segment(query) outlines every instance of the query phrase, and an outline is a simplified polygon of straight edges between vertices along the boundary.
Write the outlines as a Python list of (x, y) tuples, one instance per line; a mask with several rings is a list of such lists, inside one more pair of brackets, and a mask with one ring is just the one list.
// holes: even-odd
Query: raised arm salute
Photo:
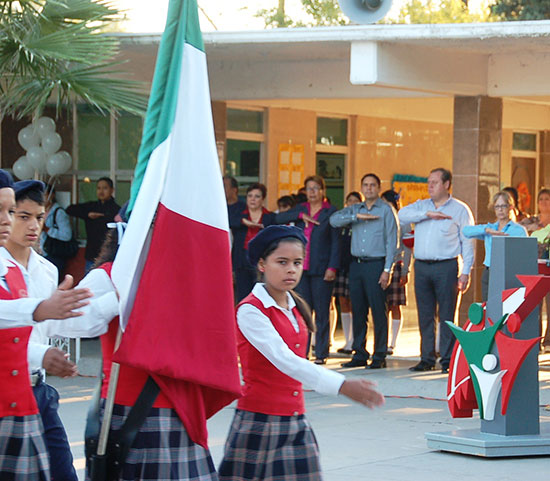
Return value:
[[(474, 243), (463, 235), (463, 227), (473, 224), (473, 216), (468, 206), (450, 195), (452, 173), (446, 169), (438, 168), (430, 172), (428, 179), (428, 191), (431, 199), (421, 200), (402, 208), (398, 215), (401, 223), (415, 223), (415, 290), (421, 339), (421, 361), (410, 370), (423, 371), (433, 370), (436, 362), (435, 351), (435, 325), (436, 303), (438, 307), (440, 326), (440, 363), (443, 372), (447, 373), (454, 339), (448, 327), (443, 321), (454, 321), (459, 290), (464, 291), (468, 289), (470, 272), (474, 259)], [(463, 261), (462, 271), (459, 277), (458, 262), (459, 255)]]

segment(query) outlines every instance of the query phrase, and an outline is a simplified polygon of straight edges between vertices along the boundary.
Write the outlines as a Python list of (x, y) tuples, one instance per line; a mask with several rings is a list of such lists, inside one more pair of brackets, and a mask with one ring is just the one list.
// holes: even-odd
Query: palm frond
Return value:
[(101, 112), (123, 110), (140, 115), (146, 111), (145, 85), (120, 77), (120, 64), (112, 61), (118, 51), (118, 39), (99, 33), (106, 27), (120, 18), (120, 13), (111, 2), (103, 0), (0, 0), (0, 103), (0, 115), (11, 114), (19, 117), (32, 113), (41, 112), (47, 103), (54, 100), (59, 107), (65, 102), (71, 105), (73, 100), (81, 100), (88, 103)]

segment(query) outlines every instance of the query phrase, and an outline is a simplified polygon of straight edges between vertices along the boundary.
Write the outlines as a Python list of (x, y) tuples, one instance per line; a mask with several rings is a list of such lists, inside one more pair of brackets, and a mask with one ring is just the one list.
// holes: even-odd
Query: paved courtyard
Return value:
[[(408, 329), (403, 332), (395, 357), (390, 358), (387, 369), (368, 371), (362, 368), (341, 370), (350, 376), (363, 376), (376, 381), (386, 397), (385, 407), (370, 411), (344, 398), (325, 397), (312, 392), (305, 393), (308, 417), (315, 431), (321, 450), (321, 458), (326, 481), (400, 480), (518, 480), (527, 475), (532, 479), (547, 479), (550, 464), (548, 457), (500, 459), (486, 459), (433, 451), (427, 448), (424, 436), (426, 432), (447, 431), (454, 429), (478, 428), (480, 419), (451, 419), (445, 404), (446, 376), (437, 371), (426, 373), (412, 373), (407, 369), (417, 361), (418, 339), (415, 329)], [(84, 458), (83, 451), (83, 434), (88, 402), (96, 382), (96, 377), (81, 377), (64, 380), (56, 378), (49, 379), (61, 392), (61, 413), (68, 431), (79, 475), (83, 479)], [(223, 446), (235, 407), (229, 405), (209, 421), (209, 442), (216, 465), (223, 455)], [(550, 354), (541, 355), (540, 390), (541, 422), (550, 423), (550, 378)], [(81, 369), (84, 374), (93, 375), (99, 367), (97, 356), (99, 351), (97, 341), (84, 341)], [(340, 370), (341, 358), (330, 358), (327, 368)], [(337, 338), (336, 347), (340, 345)]]

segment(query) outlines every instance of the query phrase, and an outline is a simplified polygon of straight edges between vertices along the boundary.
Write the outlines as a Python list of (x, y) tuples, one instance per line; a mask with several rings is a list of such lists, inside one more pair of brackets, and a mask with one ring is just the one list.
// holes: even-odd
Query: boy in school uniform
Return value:
[[(0, 257), (0, 469), (0, 479), (23, 480), (33, 479), (50, 481), (49, 459), (44, 443), (42, 423), (28, 377), (27, 344), (33, 325), (46, 319), (64, 319), (81, 315), (78, 310), (89, 303), (85, 300), (92, 295), (87, 289), (70, 289), (73, 278), (67, 277), (60, 287), (48, 298), (27, 298), (27, 288), (22, 273), (15, 263)], [(9, 238), (15, 207), (14, 185), (10, 174), (0, 169), (0, 246), (4, 246)]]
[[(73, 464), (73, 459), (65, 430), (58, 414), (59, 395), (56, 389), (45, 382), (45, 372), (62, 377), (74, 376), (77, 372), (75, 364), (69, 361), (64, 351), (49, 345), (46, 330), (46, 322), (34, 326), (30, 335), (28, 349), (28, 362), (33, 393), (37, 403), (43, 425), (46, 447), (50, 456), (50, 466), (52, 478), (57, 481), (77, 481), (77, 476)], [(44, 183), (32, 179), (14, 183), (16, 204), (11, 233), (4, 247), (0, 247), (0, 256), (12, 262), (20, 269), (27, 287), (28, 296), (35, 298), (48, 298), (57, 289), (58, 271), (53, 264), (35, 252), (33, 248), (39, 240), (45, 217)]]

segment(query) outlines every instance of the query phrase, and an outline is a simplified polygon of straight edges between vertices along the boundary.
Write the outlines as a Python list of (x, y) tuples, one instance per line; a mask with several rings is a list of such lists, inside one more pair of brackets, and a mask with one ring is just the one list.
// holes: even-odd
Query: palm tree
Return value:
[(145, 87), (141, 83), (124, 78), (120, 63), (113, 60), (118, 52), (118, 39), (101, 33), (120, 18), (120, 13), (110, 2), (102, 0), (0, 0), (0, 118), (9, 114), (19, 118), (29, 115), (40, 115), (47, 103), (55, 103), (58, 111), (64, 106), (70, 106), (73, 101), (84, 102), (104, 113), (114, 110), (143, 115), (146, 109)]

